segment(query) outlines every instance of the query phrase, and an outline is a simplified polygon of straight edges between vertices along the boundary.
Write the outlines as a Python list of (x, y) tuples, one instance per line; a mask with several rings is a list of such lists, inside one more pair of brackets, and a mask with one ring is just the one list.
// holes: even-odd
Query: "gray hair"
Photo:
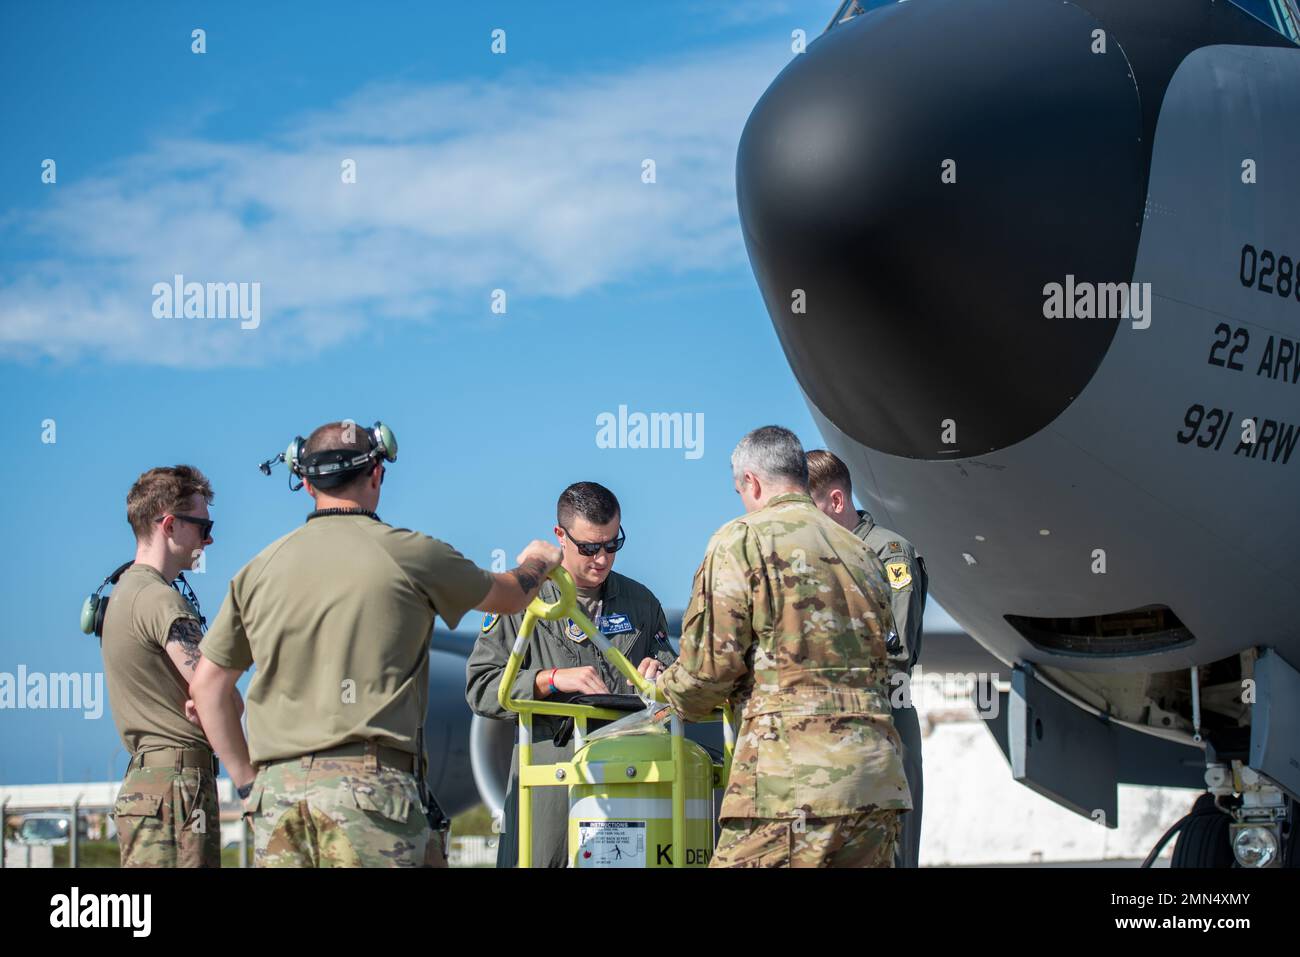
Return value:
[(787, 483), (806, 489), (808, 482), (808, 473), (805, 452), (799, 439), (792, 431), (779, 426), (765, 426), (747, 433), (737, 445), (731, 456), (733, 478), (739, 483), (746, 471), (753, 473), (766, 482)]

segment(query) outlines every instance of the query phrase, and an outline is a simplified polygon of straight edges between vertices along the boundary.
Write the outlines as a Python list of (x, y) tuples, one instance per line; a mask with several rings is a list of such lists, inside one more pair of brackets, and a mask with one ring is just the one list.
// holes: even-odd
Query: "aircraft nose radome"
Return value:
[[(917, 458), (977, 455), (1018, 442), (1050, 423), (1086, 385), (1109, 347), (1117, 319), (1045, 319), (1043, 286), (1049, 283), (1131, 281), (1145, 189), (1138, 96), (1125, 54), (1115, 39), (1104, 34), (1105, 52), (1093, 52), (1104, 25), (1076, 6), (1056, 0), (907, 0), (836, 27), (794, 58), (757, 103), (742, 134), (737, 159), (738, 205), (750, 261), (791, 366), (810, 400), (851, 438), (880, 451)], [(956, 422), (956, 445), (942, 442), (943, 420)]]

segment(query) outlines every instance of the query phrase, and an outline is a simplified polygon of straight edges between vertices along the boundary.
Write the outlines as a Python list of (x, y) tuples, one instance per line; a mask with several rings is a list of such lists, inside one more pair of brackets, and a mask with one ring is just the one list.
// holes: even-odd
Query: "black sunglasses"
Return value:
[(598, 554), (602, 548), (607, 552), (612, 554), (622, 548), (626, 539), (625, 532), (620, 524), (618, 535), (614, 539), (603, 542), (588, 543), (578, 541), (567, 528), (561, 526), (570, 542), (576, 547), (581, 555), (588, 557)]
[[(172, 517), (178, 520), (186, 522), (200, 527), (200, 535), (201, 539), (205, 539), (209, 537), (214, 526), (215, 522), (212, 520), (177, 514), (173, 514)], [(160, 523), (168, 516), (164, 515), (155, 520)]]

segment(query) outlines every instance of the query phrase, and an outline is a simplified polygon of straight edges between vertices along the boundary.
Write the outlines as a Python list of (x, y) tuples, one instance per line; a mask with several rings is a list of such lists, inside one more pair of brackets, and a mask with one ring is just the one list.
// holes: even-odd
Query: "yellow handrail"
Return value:
[(524, 651), (538, 620), (556, 621), (570, 617), (602, 653), (641, 695), (653, 700), (664, 701), (657, 693), (655, 684), (641, 675), (621, 651), (603, 635), (577, 605), (575, 584), (567, 571), (561, 566), (553, 570), (548, 576), (557, 586), (561, 596), (554, 602), (545, 602), (539, 595), (532, 600), (527, 608), (498, 689), (498, 703), (502, 708), (520, 713), (547, 714), (606, 719), (607, 715), (621, 716), (620, 712), (595, 713), (602, 710), (588, 706), (510, 698), (509, 694), (522, 666)]

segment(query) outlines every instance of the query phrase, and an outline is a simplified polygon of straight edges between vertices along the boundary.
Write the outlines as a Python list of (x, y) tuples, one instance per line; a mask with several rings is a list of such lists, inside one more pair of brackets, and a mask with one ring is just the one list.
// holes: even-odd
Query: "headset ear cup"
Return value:
[(304, 439), (299, 435), (292, 440), (285, 452), (285, 461), (288, 466), (291, 473), (295, 475), (300, 475), (299, 466)]
[(373, 431), (377, 446), (382, 448), (385, 461), (390, 462), (395, 462), (397, 457), (398, 445), (394, 434), (390, 428), (381, 422), (376, 421)]
[(102, 640), (105, 615), (111, 596), (103, 596), (96, 602), (94, 626), (94, 634)]
[(83, 634), (89, 635), (95, 632), (100, 598), (98, 592), (88, 596), (83, 604), (80, 617), (80, 629)]
[(83, 603), (80, 619), (80, 628), (86, 635), (93, 634), (102, 639), (103, 625), (110, 596), (103, 595), (104, 589), (117, 584), (121, 576), (134, 564), (134, 560), (123, 563), (107, 577), (96, 591), (90, 594)]

